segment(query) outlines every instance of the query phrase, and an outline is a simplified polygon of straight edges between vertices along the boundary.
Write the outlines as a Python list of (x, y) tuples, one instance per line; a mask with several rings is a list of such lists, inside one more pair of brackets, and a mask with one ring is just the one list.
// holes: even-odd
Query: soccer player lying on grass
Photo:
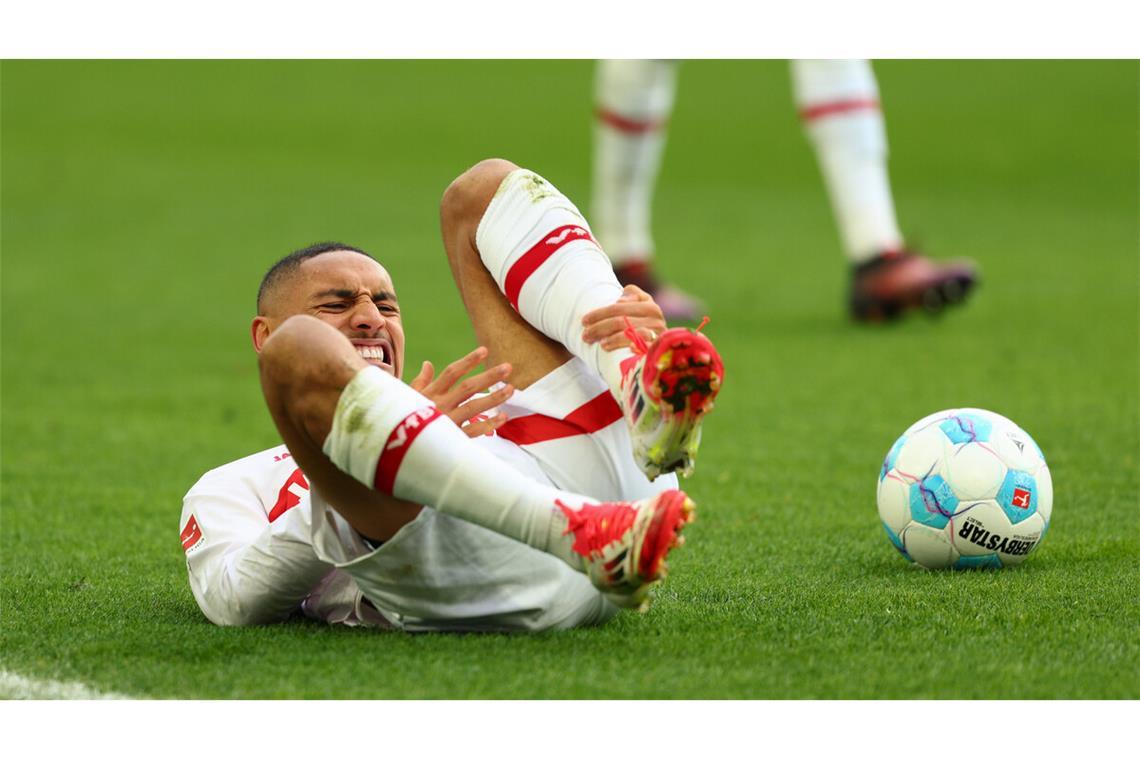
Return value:
[[(409, 385), (402, 382), (404, 337), (395, 289), (387, 271), (365, 252), (337, 243), (297, 251), (276, 264), (263, 279), (252, 329), (264, 396), (285, 444), (208, 472), (184, 498), (181, 535), (194, 596), (209, 620), (226, 626), (280, 621), (299, 611), (318, 620), (413, 630), (545, 630), (604, 622), (620, 607), (645, 607), (694, 504), (677, 488), (674, 471), (691, 472), (702, 420), (719, 389), (724, 367), (707, 337), (686, 329), (667, 330), (658, 306), (639, 288), (622, 288), (576, 207), (543, 178), (499, 159), (477, 164), (452, 183), (442, 200), (441, 223), (447, 256), (480, 346), (436, 377), (429, 362)], [(465, 380), (459, 379), (485, 359), (490, 368)]]

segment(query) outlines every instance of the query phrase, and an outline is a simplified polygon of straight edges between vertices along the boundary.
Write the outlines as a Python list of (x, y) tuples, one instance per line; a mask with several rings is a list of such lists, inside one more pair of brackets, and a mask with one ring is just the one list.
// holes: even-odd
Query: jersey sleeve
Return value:
[(311, 510), (307, 494), (297, 500), (295, 506), (270, 518), (254, 484), (244, 477), (221, 468), (206, 474), (185, 496), (181, 521), (181, 538), (187, 561), (191, 589), (199, 606), (208, 619), (219, 625), (256, 625), (283, 620), (299, 609), (302, 602), (333, 568), (316, 556), (311, 544)]

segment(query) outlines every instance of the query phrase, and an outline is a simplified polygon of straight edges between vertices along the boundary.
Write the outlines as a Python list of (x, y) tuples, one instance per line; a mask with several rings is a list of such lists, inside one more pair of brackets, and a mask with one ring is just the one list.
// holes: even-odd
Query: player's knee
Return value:
[(312, 364), (305, 360), (327, 340), (329, 331), (334, 329), (315, 318), (307, 315), (295, 315), (287, 319), (273, 331), (258, 354), (259, 367), (263, 382), (283, 386), (294, 385)]
[(464, 172), (451, 183), (445, 191), (441, 201), (441, 221), (445, 230), (454, 225), (469, 223), (477, 224), (505, 177), (519, 167), (506, 159), (492, 158), (483, 160)]
[(362, 363), (349, 341), (335, 329), (316, 318), (305, 315), (296, 315), (286, 320), (272, 333), (259, 354), (259, 364), (263, 393), (273, 416), (280, 426), (285, 419), (290, 426), (306, 431), (313, 440), (324, 440), (339, 393), (359, 368), (354, 365)]

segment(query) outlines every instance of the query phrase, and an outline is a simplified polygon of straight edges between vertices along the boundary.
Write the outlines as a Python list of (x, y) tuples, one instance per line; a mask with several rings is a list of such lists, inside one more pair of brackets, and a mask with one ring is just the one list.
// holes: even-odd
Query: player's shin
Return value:
[(605, 381), (619, 403), (629, 427), (635, 460), (650, 479), (667, 472), (691, 473), (699, 442), (701, 418), (710, 410), (723, 378), (723, 363), (707, 337), (681, 327), (663, 332), (650, 346), (638, 339), (631, 348), (604, 350), (601, 342), (585, 343), (581, 321), (588, 312), (614, 304), (623, 293), (604, 254), (577, 208), (548, 181), (527, 169), (517, 169), (506, 176), (485, 211), (476, 232), (476, 245), (481, 259), (510, 302), (528, 322), (593, 368)]
[(599, 343), (587, 344), (582, 338), (582, 317), (592, 310), (616, 303), (623, 291), (603, 250), (594, 238), (588, 223), (574, 204), (546, 179), (527, 169), (519, 169), (506, 176), (479, 222), (475, 242), (481, 259), (510, 303), (528, 323), (562, 345), (596, 371), (607, 383), (616, 396), (620, 396), (621, 362), (632, 355), (628, 348), (605, 352)]

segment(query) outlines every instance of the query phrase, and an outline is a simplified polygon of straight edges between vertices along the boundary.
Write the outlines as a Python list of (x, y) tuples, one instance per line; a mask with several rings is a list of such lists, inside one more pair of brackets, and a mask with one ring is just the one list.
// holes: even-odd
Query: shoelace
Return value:
[(630, 339), (631, 343), (631, 349), (635, 355), (643, 355), (648, 353), (649, 347), (648, 343), (640, 336), (629, 317), (627, 315), (624, 319), (626, 326), (623, 332), (626, 337)]
[[(626, 326), (622, 333), (631, 340), (631, 349), (635, 355), (643, 355), (649, 352), (649, 345), (645, 340), (637, 331), (630, 318), (627, 315), (624, 319)], [(698, 326), (692, 332), (699, 333), (709, 323), (710, 317), (705, 315)]]

